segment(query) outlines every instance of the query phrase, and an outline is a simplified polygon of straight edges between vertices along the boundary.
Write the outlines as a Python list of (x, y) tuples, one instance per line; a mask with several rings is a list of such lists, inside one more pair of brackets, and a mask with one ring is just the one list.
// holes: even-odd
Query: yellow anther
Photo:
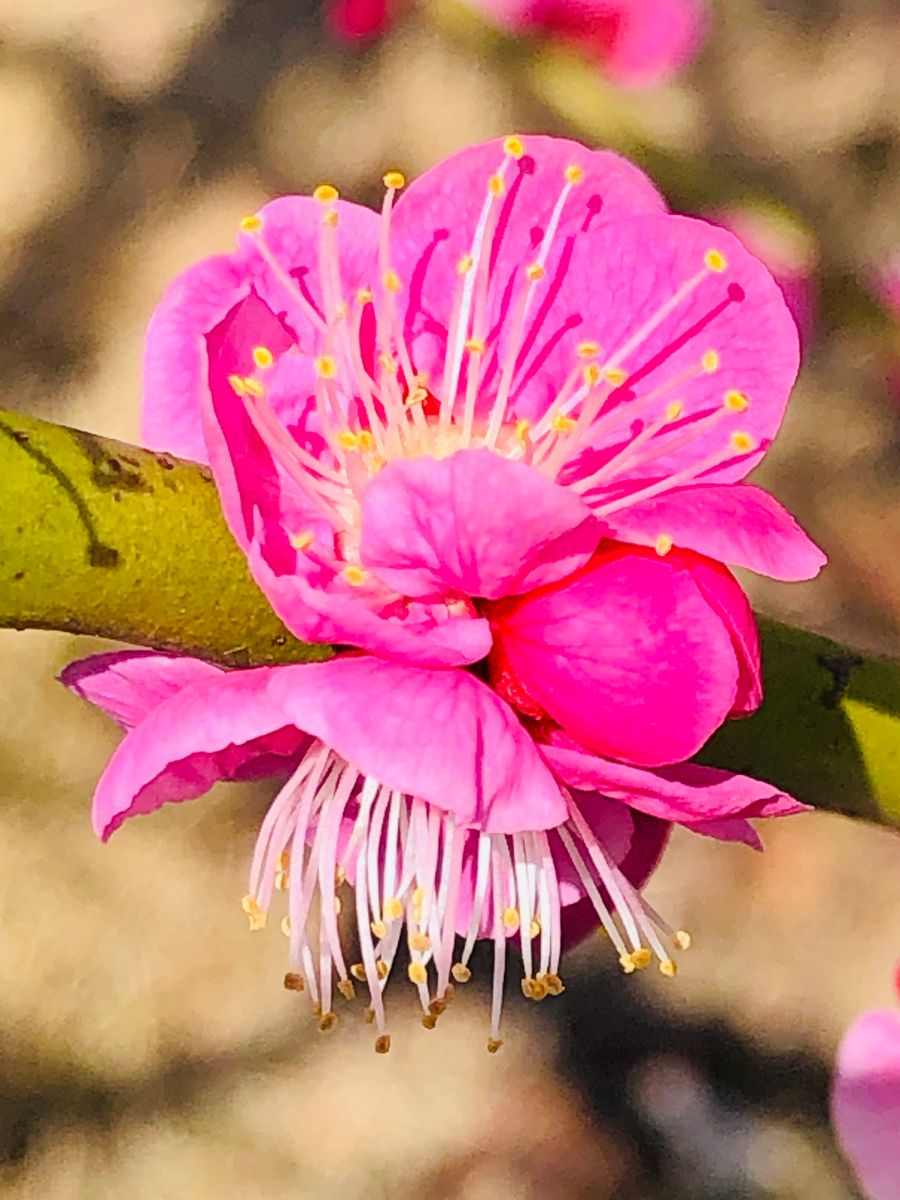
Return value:
[(336, 916), (340, 915), (342, 911), (342, 902), (340, 897), (334, 896), (333, 902), (334, 912)]
[(457, 264), (457, 273), (462, 276), (467, 275), (474, 265), (474, 262), (472, 256), (467, 254), (460, 258)]
[(262, 219), (257, 215), (252, 215), (242, 218), (239, 224), (242, 231), (249, 233), (258, 232), (262, 227)]
[(368, 579), (368, 573), (362, 568), (355, 564), (348, 564), (341, 573), (346, 582), (355, 588), (364, 585)]
[(678, 420), (683, 415), (684, 407), (681, 402), (676, 401), (669, 404), (665, 411), (666, 419), (671, 422)]
[(256, 346), (252, 352), (252, 357), (257, 368), (262, 369), (270, 368), (273, 364), (274, 360), (272, 353), (267, 347), (261, 346)]
[(374, 1046), (376, 1054), (386, 1054), (390, 1051), (391, 1045), (391, 1039), (389, 1035), (383, 1034), (378, 1037), (375, 1042)]
[(289, 888), (289, 876), (284, 870), (278, 870), (275, 875), (275, 886), (278, 891), (287, 891)]
[(749, 398), (743, 393), (736, 390), (730, 390), (725, 394), (724, 401), (724, 406), (729, 410), (733, 412), (744, 412), (749, 406)]
[(607, 382), (615, 386), (623, 384), (628, 378), (627, 373), (623, 369), (616, 367), (609, 367), (604, 372), (604, 377)]
[(284, 975), (283, 981), (283, 985), (286, 990), (301, 992), (305, 990), (305, 984), (303, 978), (300, 974), (293, 972), (289, 972)]
[(486, 344), (483, 338), (471, 337), (465, 342), (465, 349), (476, 354), (484, 354), (486, 349)]
[(343, 449), (349, 451), (355, 451), (359, 449), (359, 439), (357, 434), (349, 430), (344, 430), (337, 434), (336, 439), (337, 444)]
[(427, 969), (422, 962), (410, 962), (407, 970), (409, 981), (415, 985), (421, 985), (427, 983)]
[(375, 1013), (373, 1008), (369, 1007), (364, 1010), (364, 1018), (367, 1024), (373, 1024), (375, 1020)]
[(630, 957), (636, 969), (641, 970), (647, 967), (652, 962), (652, 955), (649, 949), (642, 947), (632, 952)]
[(334, 313), (339, 320), (342, 320), (346, 318), (348, 311), (347, 304), (342, 301), (335, 306)]
[(379, 939), (383, 939), (387, 934), (387, 927), (385, 922), (381, 920), (373, 920), (370, 927), (374, 936)]
[(373, 434), (367, 430), (362, 430), (358, 435), (358, 444), (360, 452), (365, 453), (369, 453), (375, 449), (375, 440)]
[(539, 1002), (544, 1000), (548, 996), (549, 992), (545, 982), (539, 978), (534, 978), (532, 981), (533, 986), (532, 988), (531, 999)]
[(388, 900), (385, 905), (384, 910), (385, 915), (391, 920), (396, 920), (402, 917), (404, 909), (402, 901), (397, 896)]
[(390, 269), (383, 274), (382, 281), (385, 290), (393, 294), (399, 294), (402, 290), (402, 285), (399, 277), (394, 270)]
[(704, 256), (704, 263), (709, 270), (716, 273), (722, 273), (727, 269), (728, 263), (724, 255), (716, 249), (709, 249)]
[(500, 175), (495, 174), (490, 178), (488, 187), (491, 194), (495, 196), (499, 196), (503, 194), (505, 190), (504, 181)]
[(525, 152), (525, 146), (523, 140), (517, 136), (510, 136), (505, 139), (503, 146), (505, 153), (517, 160), (521, 158)]
[(339, 194), (338, 189), (329, 184), (321, 184), (314, 189), (313, 194), (313, 198), (317, 201), (324, 204), (332, 203), (339, 198)]
[(255, 931), (263, 929), (266, 924), (266, 913), (260, 906), (254, 896), (248, 894), (243, 897), (241, 903), (242, 910), (248, 916), (250, 931)]
[(315, 359), (315, 371), (320, 378), (327, 379), (331, 379), (335, 377), (337, 372), (337, 366), (336, 361), (332, 356), (326, 355), (321, 355)]
[(299, 533), (291, 535), (289, 539), (292, 547), (300, 553), (306, 550), (314, 543), (314, 534), (310, 531), (304, 531)]
[(349, 978), (338, 979), (336, 987), (345, 1000), (349, 1002), (354, 1000), (356, 995), (355, 989), (352, 982)]
[(533, 939), (541, 934), (541, 922), (536, 918), (532, 918), (529, 927), (529, 934)]
[(373, 302), (373, 294), (371, 290), (367, 288), (359, 288), (356, 294), (357, 303), (361, 306), (365, 306)]
[(736, 452), (745, 453), (751, 452), (756, 449), (757, 444), (756, 439), (746, 432), (737, 432), (731, 435), (730, 442), (731, 446)]
[(502, 918), (505, 928), (509, 931), (514, 931), (518, 929), (520, 924), (520, 916), (518, 911), (514, 906), (510, 906), (505, 909)]
[(577, 347), (576, 352), (579, 358), (586, 359), (591, 359), (596, 358), (600, 351), (600, 347), (598, 343), (590, 340), (582, 341)]
[(674, 978), (677, 973), (677, 965), (673, 959), (665, 959), (660, 962), (659, 966), (659, 970), (661, 974), (668, 978)]
[(421, 1019), (421, 1023), (425, 1029), (432, 1030), (436, 1027), (437, 1021), (437, 1015), (430, 1012), (423, 1015)]
[(576, 426), (576, 421), (572, 418), (561, 413), (557, 413), (551, 420), (551, 427), (552, 431), (558, 434), (563, 435), (570, 433)]
[(532, 423), (528, 419), (522, 418), (517, 421), (515, 428), (515, 436), (518, 442), (523, 445), (527, 444)]
[(526, 276), (530, 281), (535, 282), (542, 280), (545, 275), (545, 268), (539, 263), (531, 263), (526, 269)]
[(487, 1049), (490, 1054), (496, 1054), (503, 1044), (502, 1040), (491, 1037), (489, 1037), (487, 1043)]
[(428, 951), (431, 947), (431, 939), (426, 933), (420, 932), (414, 932), (409, 939), (409, 944), (412, 949), (423, 953)]
[(403, 188), (406, 183), (405, 177), (400, 171), (393, 170), (385, 173), (383, 177), (383, 183), (386, 188), (395, 190)]
[(582, 167), (576, 164), (570, 164), (565, 170), (565, 177), (568, 183), (573, 184), (579, 184), (584, 178), (584, 171)]
[(405, 403), (408, 408), (419, 404), (423, 404), (428, 398), (429, 393), (425, 387), (417, 386), (406, 398)]
[(265, 394), (265, 390), (259, 382), (253, 378), (246, 376), (243, 380), (243, 388), (245, 393), (258, 398)]
[(350, 975), (359, 982), (366, 982), (366, 971), (364, 965), (361, 963), (354, 963), (349, 968)]
[(240, 396), (246, 394), (246, 390), (244, 378), (235, 374), (233, 374), (228, 376), (228, 381), (233, 391)]
[(601, 381), (602, 373), (600, 366), (595, 363), (590, 363), (584, 367), (582, 374), (584, 384), (590, 388), (594, 387)]
[(279, 862), (278, 869), (281, 871), (288, 871), (290, 867), (291, 858), (289, 849), (284, 849), (279, 856)]
[(712, 373), (716, 371), (720, 364), (720, 355), (714, 350), (706, 351), (701, 359), (703, 370), (708, 373)]
[(631, 955), (626, 953), (619, 956), (619, 963), (624, 973), (629, 974), (633, 973), (636, 969), (634, 962), (632, 960)]
[(461, 962), (457, 962), (452, 966), (451, 971), (454, 980), (460, 984), (466, 984), (471, 978), (471, 970)]
[(281, 919), (280, 927), (282, 934), (287, 937), (291, 937), (291, 924), (289, 916), (286, 916)]
[(386, 978), (388, 974), (388, 965), (380, 958), (376, 960), (376, 973), (379, 980), (382, 980)]
[(330, 209), (323, 214), (322, 222), (324, 226), (331, 228), (336, 228), (339, 223), (339, 212), (335, 209)]
[(380, 353), (378, 361), (383, 370), (390, 374), (397, 374), (397, 365), (392, 356), (386, 353)]
[(524, 977), (521, 981), (521, 988), (523, 995), (526, 999), (534, 999), (534, 988), (537, 981), (532, 977)]
[(655, 541), (655, 549), (658, 556), (663, 557), (667, 555), (672, 548), (673, 544), (671, 537), (663, 533), (658, 536)]
[(560, 977), (554, 973), (548, 973), (541, 978), (547, 989), (548, 994), (552, 996), (557, 996), (566, 990)]
[(332, 1010), (321, 1015), (318, 1022), (320, 1031), (327, 1032), (333, 1028), (337, 1022), (337, 1016)]
[(690, 933), (684, 930), (677, 930), (674, 936), (674, 945), (680, 950), (686, 951), (691, 948), (692, 940)]
[(417, 886), (412, 893), (412, 905), (419, 906), (423, 904), (425, 897), (424, 887)]

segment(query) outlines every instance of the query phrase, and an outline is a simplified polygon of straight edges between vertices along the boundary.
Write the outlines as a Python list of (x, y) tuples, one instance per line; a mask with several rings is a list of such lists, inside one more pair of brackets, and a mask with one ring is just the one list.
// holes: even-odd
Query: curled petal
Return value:
[(138, 724), (156, 708), (190, 684), (215, 679), (223, 674), (221, 669), (203, 661), (183, 656), (164, 655), (149, 651), (123, 651), (96, 655), (70, 663), (60, 674), (60, 681), (77, 695), (105, 711), (127, 730)]
[(846, 1034), (839, 1050), (832, 1096), (832, 1111), (839, 1142), (856, 1171), (865, 1194), (872, 1200), (900, 1200), (900, 1027), (900, 1015), (895, 1011), (886, 1010), (867, 1013), (856, 1021)]

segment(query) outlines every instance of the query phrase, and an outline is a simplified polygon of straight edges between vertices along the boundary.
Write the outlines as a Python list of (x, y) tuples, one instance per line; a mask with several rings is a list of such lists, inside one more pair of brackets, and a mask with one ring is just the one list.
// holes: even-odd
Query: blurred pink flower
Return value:
[(364, 42), (381, 36), (387, 29), (391, 22), (396, 3), (389, 0), (327, 0), (325, 11), (326, 22), (333, 35), (342, 40), (352, 42)]
[[(408, 978), (418, 992), (425, 1025), (431, 1028), (451, 997), (451, 981), (466, 982), (473, 948), (480, 938), (494, 942), (490, 1050), (498, 1049), (507, 944), (519, 946), (524, 996), (536, 1000), (561, 992), (560, 955), (567, 944), (602, 924), (627, 974), (656, 960), (663, 975), (675, 975), (674, 951), (690, 944), (641, 899), (639, 891), (662, 853), (672, 820), (704, 835), (759, 844), (747, 817), (785, 815), (803, 807), (775, 789), (746, 777), (695, 765), (651, 771), (611, 763), (586, 753), (558, 732), (536, 742), (507, 705), (468, 671), (423, 669), (354, 654), (319, 663), (228, 672), (196, 660), (132, 651), (95, 656), (69, 666), (61, 677), (69, 688), (114, 716), (127, 732), (97, 786), (93, 827), (106, 840), (127, 817), (201, 795), (218, 780), (287, 777), (260, 828), (243, 907), (253, 929), (265, 925), (276, 891), (288, 892), (282, 929), (290, 940), (288, 989), (309, 991), (323, 1030), (334, 1024), (333, 989), (351, 1000), (355, 981), (367, 983), (379, 1052), (390, 1046), (383, 994), (402, 940), (409, 955)], [(353, 915), (360, 962), (348, 965), (339, 920), (347, 880), (354, 888)], [(318, 937), (311, 931), (310, 912), (317, 913)]]
[[(832, 1094), (832, 1115), (839, 1143), (856, 1172), (862, 1189), (870, 1200), (900, 1200), (900, 1010), (877, 1010), (862, 1015), (848, 1030), (839, 1049)], [(900, 975), (898, 971), (897, 989), (900, 996)]]
[[(144, 433), (150, 445), (210, 461), (229, 524), (275, 610), (297, 635), (316, 641), (354, 645), (391, 659), (433, 666), (462, 666), (499, 653), (506, 696), (530, 700), (597, 751), (648, 767), (687, 758), (729, 714), (749, 711), (759, 702), (758, 651), (750, 609), (722, 561), (785, 580), (812, 577), (825, 559), (773, 497), (740, 481), (764, 454), (781, 420), (798, 364), (797, 334), (776, 283), (734, 237), (701, 221), (670, 215), (649, 179), (619, 157), (558, 139), (535, 137), (474, 146), (432, 169), (396, 200), (402, 177), (389, 172), (381, 214), (339, 200), (333, 187), (275, 201), (243, 223), (237, 253), (203, 261), (176, 280), (150, 323), (145, 368)], [(557, 672), (562, 628), (570, 667)], [(493, 607), (508, 597), (526, 597), (517, 609)]]
[(706, 214), (707, 219), (735, 234), (749, 251), (767, 266), (781, 289), (789, 310), (795, 321), (804, 347), (810, 343), (817, 319), (817, 288), (818, 250), (813, 234), (790, 213), (772, 206), (754, 203), (712, 211)]
[(597, 64), (607, 76), (620, 85), (638, 87), (658, 83), (689, 62), (699, 47), (705, 27), (705, 7), (700, 0), (465, 0), (468, 4), (511, 33), (542, 33), (572, 45)]

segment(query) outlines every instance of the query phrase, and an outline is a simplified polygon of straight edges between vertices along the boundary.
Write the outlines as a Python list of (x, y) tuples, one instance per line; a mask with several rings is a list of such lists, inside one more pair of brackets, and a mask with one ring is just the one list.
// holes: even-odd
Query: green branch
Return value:
[[(284, 629), (249, 576), (243, 559), (222, 520), (216, 490), (206, 469), (184, 461), (14, 413), (0, 411), (0, 627), (57, 629), (106, 637), (141, 646), (198, 656), (233, 667), (327, 658), (332, 649), (301, 643)], [(716, 735), (703, 754), (704, 761), (764, 778), (819, 808), (900, 826), (900, 665), (862, 655), (816, 635), (762, 619), (766, 699), (759, 713), (747, 720), (731, 722)]]

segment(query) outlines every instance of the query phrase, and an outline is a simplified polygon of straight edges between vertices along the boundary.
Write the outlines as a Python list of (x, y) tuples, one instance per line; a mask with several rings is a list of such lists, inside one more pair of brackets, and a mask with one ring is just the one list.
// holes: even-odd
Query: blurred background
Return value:
[[(827, 1120), (828, 1070), (841, 1030), (860, 1009), (890, 1002), (894, 959), (900, 956), (900, 842), (894, 835), (820, 814), (768, 828), (766, 855), (679, 835), (648, 890), (649, 900), (696, 939), (676, 981), (619, 975), (599, 941), (570, 956), (565, 996), (546, 1006), (510, 1001), (504, 1051), (485, 1055), (484, 1000), (473, 985), (433, 1034), (422, 1029), (397, 986), (393, 1052), (373, 1056), (370, 1031), (352, 1010), (325, 1036), (281, 984), (284, 944), (276, 930), (249, 937), (238, 903), (265, 794), (237, 786), (126, 826), (106, 848), (94, 841), (87, 816), (91, 789), (117, 738), (111, 726), (60, 688), (54, 672), (95, 645), (60, 634), (0, 632), (0, 788), (4, 825), (0, 849), (0, 1193), (11, 1200), (283, 1196), (314, 1200), (537, 1200), (846, 1200), (857, 1193), (834, 1148)], [(237, 221), (272, 195), (332, 181), (350, 198), (377, 203), (385, 168), (416, 174), (456, 148), (499, 133), (547, 131), (621, 149), (648, 167), (676, 209), (725, 219), (779, 273), (805, 331), (806, 365), (783, 433), (760, 475), (828, 550), (832, 564), (814, 585), (749, 585), (765, 611), (878, 652), (900, 654), (900, 3), (886, 0), (710, 0), (705, 40), (694, 61), (666, 82), (636, 91), (615, 86), (588, 58), (552, 39), (507, 37), (456, 3), (400, 3), (383, 37), (342, 42), (327, 28), (320, 5), (289, 0), (0, 0), (0, 361), (6, 404), (132, 440), (136, 438), (142, 330), (166, 282), (194, 259), (230, 247)]]

